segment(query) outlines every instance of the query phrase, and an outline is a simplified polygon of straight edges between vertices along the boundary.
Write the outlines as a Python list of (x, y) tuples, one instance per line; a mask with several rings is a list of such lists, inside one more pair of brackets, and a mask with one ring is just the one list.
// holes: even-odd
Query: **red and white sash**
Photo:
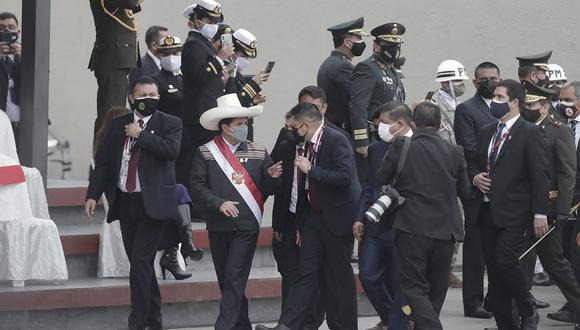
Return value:
[(24, 173), (20, 165), (11, 165), (9, 166), (0, 166), (0, 185), (9, 185), (21, 183), (25, 182), (25, 178)]
[(253, 180), (247, 171), (235, 156), (229, 147), (224, 141), (221, 136), (217, 136), (211, 141), (205, 144), (206, 146), (213, 156), (220, 168), (241, 196), (252, 212), (255, 216), (259, 224), (261, 223), (264, 206), (264, 199)]

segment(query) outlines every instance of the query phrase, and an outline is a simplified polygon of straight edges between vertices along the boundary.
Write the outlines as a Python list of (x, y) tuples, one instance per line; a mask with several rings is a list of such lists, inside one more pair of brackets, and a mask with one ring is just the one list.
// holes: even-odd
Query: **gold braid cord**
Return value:
[(118, 18), (115, 14), (117, 12), (118, 8), (113, 12), (109, 11), (106, 7), (105, 4), (105, 0), (100, 0), (100, 3), (103, 10), (106, 14), (116, 21), (122, 26), (127, 29), (133, 32), (137, 32), (137, 25), (133, 15), (132, 10), (128, 9), (124, 9), (126, 15), (131, 21), (133, 26), (130, 26)]

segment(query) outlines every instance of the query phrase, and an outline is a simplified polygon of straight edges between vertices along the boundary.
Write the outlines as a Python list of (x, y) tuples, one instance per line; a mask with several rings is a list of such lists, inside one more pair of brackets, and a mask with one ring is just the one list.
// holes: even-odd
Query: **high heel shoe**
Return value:
[(165, 281), (166, 277), (166, 269), (170, 272), (176, 280), (181, 280), (189, 278), (193, 275), (186, 272), (181, 269), (178, 263), (177, 258), (177, 246), (165, 250), (163, 255), (159, 262), (162, 272), (162, 276)]

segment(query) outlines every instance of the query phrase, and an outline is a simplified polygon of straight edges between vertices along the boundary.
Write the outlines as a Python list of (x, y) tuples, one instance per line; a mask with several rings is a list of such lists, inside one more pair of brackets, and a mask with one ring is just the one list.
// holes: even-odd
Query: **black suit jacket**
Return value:
[(130, 88), (137, 79), (143, 76), (152, 76), (159, 72), (160, 70), (152, 57), (147, 52), (141, 59), (141, 66), (133, 68), (129, 73), (128, 82), (128, 88)]
[(272, 227), (275, 232), (284, 232), (290, 224), (289, 214), (289, 210), (291, 199), (292, 188), (294, 180), (294, 162), (296, 154), (296, 144), (283, 139), (279, 144), (275, 146), (271, 154), (272, 160), (275, 163), (282, 161), (283, 170), (281, 178), (281, 187), (275, 195), (273, 208)]
[(183, 83), (182, 76), (177, 76), (170, 72), (163, 69), (152, 76), (156, 81), (159, 87), (159, 91), (160, 97), (158, 105), (159, 110), (165, 113), (181, 118), (183, 111)]
[(140, 65), (139, 51), (137, 39), (136, 24), (133, 18), (133, 13), (139, 11), (138, 0), (89, 0), (94, 21), (96, 33), (96, 37), (89, 64), (89, 69), (96, 71), (112, 70), (117, 69), (129, 69)]
[[(477, 92), (473, 97), (458, 105), (455, 111), (454, 126), (455, 137), (457, 144), (462, 146), (467, 163), (468, 169), (479, 169), (479, 159), (477, 155), (478, 135), (481, 130), (486, 126), (493, 123), (497, 123), (497, 119), (491, 115), (489, 108), (486, 103)], [(467, 195), (465, 199), (483, 198), (481, 192), (471, 184), (471, 193)]]
[[(0, 59), (0, 109), (6, 110), (7, 98), (8, 93), (9, 89), (9, 74), (7, 70), (2, 59)], [(17, 98), (19, 98), (20, 84), (20, 60), (16, 57), (14, 57), (14, 74), (13, 78), (15, 85), (15, 89)], [(16, 101), (19, 105), (19, 99), (15, 100), (12, 102)]]
[[(505, 228), (526, 228), (531, 227), (534, 213), (548, 215), (548, 209), (550, 178), (547, 157), (548, 151), (545, 133), (542, 128), (519, 117), (512, 127), (497, 156), (494, 168), (491, 169), (491, 188), (489, 193), (491, 217), (495, 226)], [(487, 171), (489, 145), (497, 129), (497, 124), (490, 124), (483, 129), (478, 139), (478, 147), (479, 169), (470, 174), (471, 179), (480, 172)]]
[[(177, 157), (179, 152), (182, 130), (182, 125), (179, 119), (156, 110), (149, 120), (146, 127), (141, 133), (137, 142), (141, 149), (138, 164), (139, 181), (145, 210), (150, 218), (158, 220), (174, 219), (177, 211), (177, 203), (174, 161)], [(112, 121), (106, 135), (104, 142), (98, 149), (95, 160), (95, 168), (91, 176), (86, 198), (98, 200), (105, 191), (109, 199), (109, 211), (107, 217), (108, 223), (119, 218), (119, 206), (117, 202), (117, 196), (119, 191), (117, 187), (124, 143), (126, 138), (124, 127), (133, 121), (133, 113), (116, 119)]]
[[(395, 187), (400, 194), (406, 198), (406, 202), (396, 210), (394, 221), (394, 228), (407, 232), (436, 239), (445, 240), (454, 239), (460, 241), (464, 239), (464, 231), (457, 196), (461, 197), (468, 193), (469, 185), (465, 161), (462, 148), (443, 140), (434, 129), (416, 129), (412, 137), (405, 164), (401, 171), (396, 183)], [(394, 176), (403, 145), (404, 139), (397, 139), (391, 144), (386, 158), (377, 175), (377, 185), (389, 184)]]
[(216, 58), (216, 51), (213, 45), (204, 37), (199, 33), (195, 31), (190, 31), (187, 39), (183, 47), (182, 56), (182, 68), (184, 93), (183, 108), (183, 116), (182, 118), (186, 133), (192, 132), (192, 136), (184, 136), (184, 144), (192, 144), (198, 146), (206, 143), (216, 135), (216, 132), (206, 130), (199, 124), (199, 118), (203, 112), (216, 106), (218, 98), (224, 94), (224, 83), (222, 79), (222, 67), (220, 63)]
[[(345, 136), (341, 132), (329, 127), (325, 127), (320, 141), (315, 163), (308, 174), (309, 181), (316, 186), (317, 198), (321, 206), (321, 210), (326, 228), (336, 236), (343, 236), (352, 235), (352, 226), (356, 217), (361, 188), (356, 173), (353, 150)], [(299, 192), (296, 217), (299, 228), (305, 224), (308, 201), (305, 189), (305, 175), (301, 175), (301, 179), (299, 183)]]

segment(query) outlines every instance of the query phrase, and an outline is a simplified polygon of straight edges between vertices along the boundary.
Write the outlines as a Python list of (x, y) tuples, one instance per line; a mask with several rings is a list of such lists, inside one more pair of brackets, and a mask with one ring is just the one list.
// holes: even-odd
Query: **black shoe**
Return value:
[(532, 315), (531, 316), (523, 317), (521, 319), (521, 330), (537, 330), (537, 326), (539, 322), (539, 315), (536, 310), (534, 310)]
[(549, 308), (551, 305), (549, 303), (538, 300), (534, 297), (532, 297), (531, 301), (534, 307), (538, 309), (542, 309)]
[(192, 274), (188, 273), (181, 269), (178, 263), (177, 258), (177, 247), (172, 247), (165, 250), (163, 255), (159, 262), (161, 268), (162, 274), (164, 281), (166, 278), (166, 269), (170, 272), (176, 280), (181, 280), (186, 279), (192, 276)]
[(490, 312), (479, 306), (474, 309), (465, 311), (464, 314), (465, 317), (475, 318), (484, 319), (489, 319), (493, 317), (493, 313)]
[(187, 266), (187, 259), (188, 257), (195, 261), (198, 261), (202, 259), (204, 251), (196, 248), (193, 242), (191, 220), (190, 210), (189, 207), (183, 207), (179, 206), (178, 209), (178, 230), (179, 238), (181, 243), (181, 247), (180, 252), (182, 255)]
[(268, 327), (264, 325), (260, 324), (259, 324), (255, 326), (255, 330), (289, 330), (291, 329), (282, 324), (280, 324), (274, 327)]
[(533, 276), (533, 285), (536, 286), (551, 286), (552, 284), (552, 282), (547, 274), (543, 273), (535, 273)]
[(575, 316), (574, 312), (561, 308), (558, 312), (552, 313), (548, 313), (547, 316), (549, 319), (561, 322), (570, 323), (575, 323)]

